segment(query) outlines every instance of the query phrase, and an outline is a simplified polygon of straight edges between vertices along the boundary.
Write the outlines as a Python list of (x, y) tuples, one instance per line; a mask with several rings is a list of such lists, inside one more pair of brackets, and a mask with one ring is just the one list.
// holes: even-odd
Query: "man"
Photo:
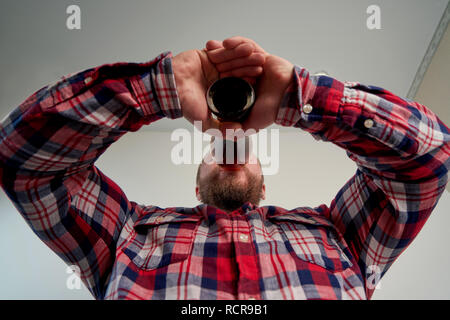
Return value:
[[(377, 281), (417, 235), (436, 204), (446, 185), (450, 151), (449, 130), (431, 111), (416, 102), (404, 100), (381, 88), (336, 80), (325, 76), (311, 76), (308, 71), (265, 51), (252, 40), (241, 37), (233, 37), (222, 41), (209, 41), (204, 50), (189, 50), (172, 58), (170, 53), (163, 54), (148, 63), (119, 63), (86, 70), (35, 93), (5, 119), (0, 128), (0, 178), (2, 187), (36, 234), (69, 265), (78, 265), (85, 284), (97, 299), (369, 299)], [(305, 129), (318, 139), (329, 141), (345, 149), (358, 168), (331, 203), (314, 208), (301, 207), (291, 210), (273, 206), (258, 207), (259, 200), (266, 195), (259, 164), (219, 165), (213, 161), (205, 161), (199, 169), (196, 193), (202, 204), (194, 208), (143, 206), (129, 200), (118, 186), (94, 165), (99, 156), (126, 132), (134, 131), (163, 117), (176, 118), (182, 116), (192, 122), (201, 120), (203, 129), (220, 128), (262, 129), (273, 123)], [(244, 78), (256, 86), (257, 100), (248, 118), (242, 123), (220, 123), (211, 116), (205, 100), (206, 89), (217, 78), (231, 75)]]

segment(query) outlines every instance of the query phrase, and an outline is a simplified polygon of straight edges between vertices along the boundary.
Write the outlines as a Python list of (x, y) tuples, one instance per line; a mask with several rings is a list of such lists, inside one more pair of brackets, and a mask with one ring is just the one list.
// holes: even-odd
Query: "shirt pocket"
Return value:
[(162, 211), (148, 214), (141, 217), (135, 222), (133, 232), (131, 238), (123, 251), (132, 261), (137, 267), (143, 270), (152, 270), (164, 267), (179, 262), (183, 261), (191, 254), (194, 240), (194, 233), (202, 217), (196, 216), (185, 215), (169, 211)]
[(340, 241), (340, 237), (337, 231), (331, 223), (323, 217), (305, 216), (298, 213), (293, 214), (286, 214), (270, 218), (279, 228), (284, 244), (291, 255), (302, 260), (322, 267), (333, 272), (342, 271), (353, 266), (350, 253)]

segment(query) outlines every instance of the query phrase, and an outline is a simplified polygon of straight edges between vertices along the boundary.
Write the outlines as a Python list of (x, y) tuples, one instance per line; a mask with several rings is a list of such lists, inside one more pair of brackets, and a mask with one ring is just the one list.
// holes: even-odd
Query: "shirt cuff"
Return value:
[(171, 119), (182, 117), (182, 111), (176, 87), (175, 79), (172, 67), (172, 52), (164, 52), (153, 60), (144, 64), (150, 68), (150, 72), (147, 73), (136, 78), (131, 81), (133, 88), (136, 93), (137, 98), (143, 107), (143, 111), (144, 115), (157, 115), (164, 116)]
[(310, 75), (306, 69), (295, 65), (293, 76), (291, 83), (284, 93), (284, 97), (278, 111), (275, 123), (284, 126), (290, 126), (303, 127), (302, 123), (311, 130), (311, 126), (305, 124), (320, 121), (331, 121), (335, 122), (338, 116), (343, 94), (344, 84), (337, 80), (327, 76)]

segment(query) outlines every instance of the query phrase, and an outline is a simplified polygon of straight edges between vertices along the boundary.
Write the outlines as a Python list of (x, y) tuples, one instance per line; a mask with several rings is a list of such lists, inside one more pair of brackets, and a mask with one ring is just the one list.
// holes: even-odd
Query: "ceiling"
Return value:
[[(329, 0), (315, 1), (231, 0), (225, 1), (199, 0), (181, 1), (175, 0), (155, 1), (133, 0), (60, 1), (2, 0), (0, 4), (0, 65), (3, 75), (0, 85), (0, 119), (36, 90), (64, 75), (105, 63), (120, 61), (144, 61), (152, 59), (161, 52), (169, 50), (175, 54), (188, 49), (202, 48), (208, 39), (223, 39), (236, 34), (252, 38), (269, 52), (285, 58), (314, 72), (325, 70), (328, 74), (341, 80), (357, 81), (383, 87), (401, 96), (406, 96), (448, 2), (447, 0), (404, 0), (396, 1), (380, 0), (376, 2), (381, 11), (381, 30), (369, 30), (365, 24), (369, 15), (366, 11), (373, 1), (339, 1)], [(66, 7), (71, 4), (79, 4), (81, 11), (81, 30), (67, 30), (66, 25)], [(149, 126), (150, 130), (172, 130), (179, 127), (192, 128), (184, 119), (172, 120), (164, 119)]]

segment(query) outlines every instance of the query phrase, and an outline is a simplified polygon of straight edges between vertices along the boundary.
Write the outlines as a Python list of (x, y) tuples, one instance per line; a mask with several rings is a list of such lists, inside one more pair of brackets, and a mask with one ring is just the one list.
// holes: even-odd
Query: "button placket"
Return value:
[(260, 274), (256, 251), (251, 239), (251, 228), (250, 223), (244, 215), (233, 217), (233, 240), (235, 244), (235, 250), (237, 266), (239, 270), (238, 289), (238, 299), (247, 299), (247, 297), (257, 297), (260, 291), (259, 282), (259, 274)]

